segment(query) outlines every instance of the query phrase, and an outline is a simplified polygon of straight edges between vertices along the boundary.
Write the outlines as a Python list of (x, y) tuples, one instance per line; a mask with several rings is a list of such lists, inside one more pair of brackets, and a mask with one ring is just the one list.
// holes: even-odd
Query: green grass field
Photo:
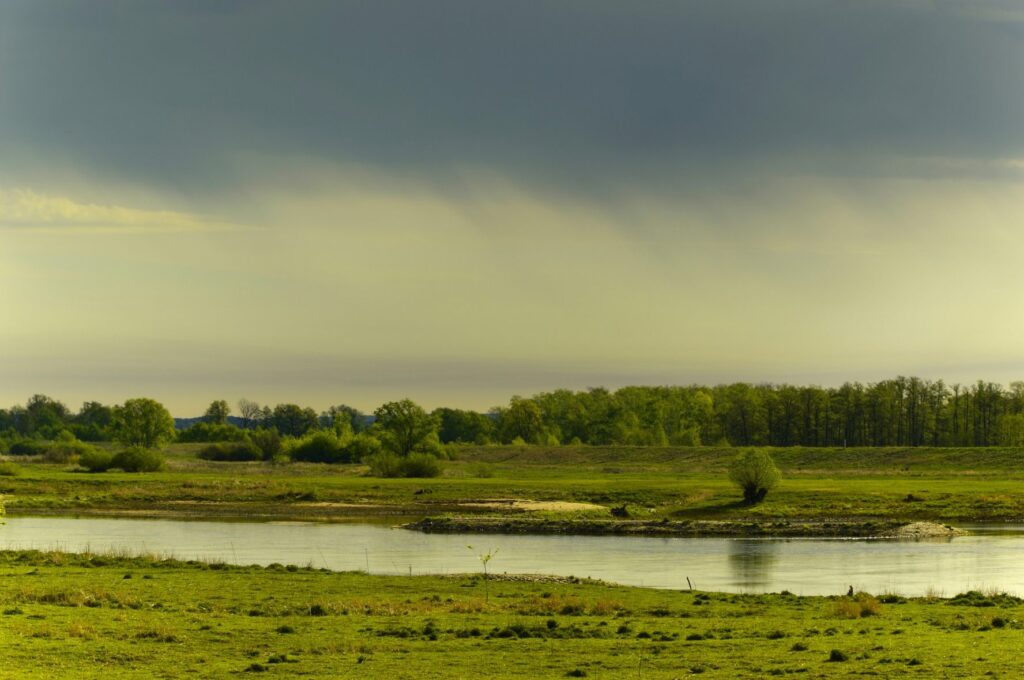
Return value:
[(870, 599), (720, 594), (630, 588), (591, 582), (510, 582), (471, 575), (448, 577), (386, 577), (271, 566), (266, 568), (158, 561), (154, 559), (9, 552), (0, 554), (0, 675), (6, 678), (236, 677), (427, 678), (680, 678), (697, 674), (713, 678), (786, 676), (811, 677), (1020, 677), (1024, 670), (1020, 649), (1024, 615), (1020, 600), (991, 593), (950, 599), (903, 599), (893, 595)]
[[(343, 678), (639, 678), (808, 676), (1021, 677), (1024, 611), (1019, 600), (990, 593), (947, 600), (890, 596), (864, 599), (674, 592), (566, 580), (485, 581), (479, 577), (387, 577), (279, 566), (264, 569), (122, 557), (0, 552), (0, 677), (57, 678), (301, 676)], [(408, 517), (449, 513), (510, 514), (509, 508), (470, 507), (472, 501), (511, 498), (627, 506), (633, 517), (744, 520), (864, 518), (1017, 521), (1024, 516), (1022, 453), (1014, 449), (780, 449), (772, 451), (785, 479), (758, 507), (742, 507), (725, 474), (734, 449), (522, 448), (466, 448), (434, 479), (380, 479), (366, 476), (363, 466), (281, 465), (197, 461), (194, 446), (172, 446), (166, 471), (142, 474), (77, 472), (75, 466), (16, 460), (14, 475), (0, 476), (0, 489), (11, 513), (101, 513), (212, 517), (294, 517), (331, 519), (388, 514)], [(605, 508), (567, 512), (578, 517), (609, 516)]]
[[(725, 474), (736, 450), (712, 448), (484, 447), (460, 449), (457, 459), (446, 462), (443, 477), (432, 479), (383, 479), (366, 476), (365, 466), (351, 465), (213, 463), (195, 459), (196, 445), (175, 445), (168, 450), (168, 470), (156, 473), (84, 473), (69, 465), (14, 461), (20, 474), (0, 477), (0, 489), (11, 513), (140, 512), (159, 515), (337, 518), (356, 515), (435, 515), (447, 513), (507, 514), (509, 509), (466, 507), (466, 502), (502, 498), (589, 503), (607, 507), (626, 505), (634, 518), (756, 520), (923, 519), (947, 522), (1018, 521), (1024, 516), (1024, 453), (1019, 449), (773, 449), (772, 454), (784, 475), (783, 483), (760, 506), (744, 507)], [(607, 516), (606, 509), (580, 512), (581, 516)]]

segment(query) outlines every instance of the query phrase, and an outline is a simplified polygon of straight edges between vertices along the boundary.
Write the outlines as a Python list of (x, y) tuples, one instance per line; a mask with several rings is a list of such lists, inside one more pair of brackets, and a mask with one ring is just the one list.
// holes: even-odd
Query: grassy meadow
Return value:
[(993, 593), (972, 593), (949, 599), (903, 599), (895, 594), (853, 597), (799, 597), (787, 594), (741, 595), (651, 590), (569, 579), (528, 581), (484, 580), (478, 575), (435, 577), (366, 576), (276, 565), (265, 568), (168, 561), (152, 558), (7, 551), (0, 554), (0, 617), (2, 676), (14, 678), (226, 677), (521, 678), (640, 678), (801, 676), (806, 677), (1021, 677), (1024, 660), (1019, 654), (1024, 616), (1021, 600)]
[[(226, 677), (271, 676), (407, 678), (637, 678), (806, 676), (811, 677), (1019, 677), (1024, 671), (1020, 650), (1024, 617), (1020, 599), (994, 593), (973, 593), (958, 597), (905, 599), (896, 594), (800, 598), (789, 594), (743, 595), (652, 590), (564, 578), (387, 576), (332, 572), (292, 566), (242, 567), (146, 557), (0, 552), (0, 676), (13, 678)], [(785, 478), (760, 506), (743, 506), (725, 474), (735, 449), (467, 447), (446, 464), (441, 478), (384, 479), (367, 476), (364, 466), (209, 462), (197, 459), (195, 444), (167, 448), (167, 468), (155, 473), (84, 473), (71, 465), (19, 458), (0, 468), (0, 488), (11, 514), (82, 514), (327, 519), (379, 515), (410, 517), (451, 513), (501, 517), (524, 512), (495, 498), (589, 504), (534, 513), (547, 516), (608, 517), (610, 508), (626, 505), (631, 517), (743, 520), (875, 518), (958, 522), (1018, 520), (1024, 516), (1019, 449), (777, 449), (771, 451)]]
[(1024, 494), (1018, 493), (1024, 477), (1024, 453), (1019, 449), (880, 448), (854, 449), (782, 448), (769, 450), (783, 474), (783, 482), (760, 505), (745, 507), (725, 474), (737, 451), (728, 448), (530, 447), (468, 447), (456, 450), (455, 460), (446, 461), (442, 477), (427, 479), (387, 479), (368, 476), (364, 465), (220, 463), (196, 459), (197, 444), (168, 446), (166, 470), (152, 473), (86, 473), (71, 465), (11, 459), (10, 474), (0, 476), (0, 490), (11, 513), (107, 513), (222, 517), (335, 519), (363, 515), (515, 514), (519, 509), (480, 501), (515, 499), (597, 505), (567, 507), (559, 516), (608, 517), (608, 508), (626, 506), (631, 517), (642, 519), (700, 519), (748, 521), (862, 519), (932, 520), (945, 522), (1018, 521), (1024, 516)]

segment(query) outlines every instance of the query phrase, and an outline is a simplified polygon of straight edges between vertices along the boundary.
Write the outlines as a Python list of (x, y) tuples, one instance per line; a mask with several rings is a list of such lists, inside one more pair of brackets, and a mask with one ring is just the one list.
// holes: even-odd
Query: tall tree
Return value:
[(272, 424), (280, 434), (285, 435), (300, 437), (310, 431), (318, 428), (319, 422), (316, 412), (310, 408), (303, 408), (295, 404), (279, 404), (273, 408), (271, 420)]
[(385, 403), (375, 411), (375, 425), (380, 431), (383, 445), (402, 457), (413, 451), (424, 447), (432, 438), (436, 441), (438, 426), (437, 420), (409, 398), (398, 401)]
[(69, 411), (64, 404), (45, 395), (37, 394), (29, 398), (24, 409), (24, 434), (49, 438), (54, 438), (65, 428), (69, 419)]
[(114, 407), (112, 433), (116, 441), (131, 446), (140, 446), (144, 448), (154, 448), (173, 439), (175, 435), (175, 428), (173, 419), (165, 407), (157, 401), (147, 398), (128, 399), (123, 405)]
[(543, 413), (535, 400), (518, 397), (513, 397), (508, 408), (498, 410), (499, 426), (503, 442), (507, 443), (517, 439), (536, 444), (543, 443), (546, 434)]
[(230, 414), (230, 408), (226, 400), (215, 400), (208, 407), (203, 416), (203, 421), (212, 424), (226, 424), (228, 415)]
[(472, 411), (448, 408), (438, 408), (431, 414), (438, 420), (440, 441), (444, 443), (455, 442), (485, 444), (489, 442), (493, 434), (494, 428), (493, 419), (487, 415)]
[(329, 407), (321, 416), (321, 420), (325, 426), (334, 428), (343, 427), (348, 429), (353, 433), (358, 433), (364, 431), (367, 427), (366, 418), (362, 412), (355, 408), (344, 404)]
[(254, 428), (260, 419), (261, 411), (260, 405), (256, 402), (242, 397), (237, 403), (238, 411), (243, 422), (242, 423), (243, 428), (250, 429)]
[(92, 401), (83, 403), (79, 412), (73, 419), (71, 430), (79, 439), (86, 441), (102, 441), (108, 434), (108, 430), (113, 420), (113, 409), (98, 402)]

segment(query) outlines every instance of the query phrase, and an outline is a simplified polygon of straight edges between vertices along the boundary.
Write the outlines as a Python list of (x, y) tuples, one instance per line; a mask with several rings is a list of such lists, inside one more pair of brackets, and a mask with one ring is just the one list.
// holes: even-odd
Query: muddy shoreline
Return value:
[(290, 521), (332, 523), (361, 522), (388, 523), (404, 529), (428, 533), (680, 537), (737, 537), (826, 538), (895, 538), (914, 539), (947, 538), (967, 533), (945, 524), (881, 519), (867, 520), (834, 519), (830, 520), (644, 520), (613, 518), (559, 518), (531, 516), (527, 513), (474, 515), (427, 516), (433, 508), (420, 506), (299, 503), (269, 508), (243, 504), (175, 502), (153, 504), (147, 507), (64, 507), (58, 508), (8, 507), (8, 516), (54, 516), (259, 522)]
[(962, 530), (936, 523), (917, 522), (911, 525), (895, 520), (857, 521), (769, 521), (761, 522), (739, 521), (691, 520), (679, 521), (548, 519), (537, 518), (451, 517), (431, 517), (403, 525), (404, 529), (429, 533), (529, 534), (548, 535), (703, 537), (880, 538), (945, 538), (966, 534)]

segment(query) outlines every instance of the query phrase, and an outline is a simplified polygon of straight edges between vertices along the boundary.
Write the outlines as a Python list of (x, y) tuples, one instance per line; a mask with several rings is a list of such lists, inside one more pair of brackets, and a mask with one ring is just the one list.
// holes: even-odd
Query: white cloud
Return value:
[(179, 211), (138, 209), (119, 205), (103, 205), (80, 202), (68, 197), (37, 192), (31, 189), (18, 188), (14, 189), (0, 189), (0, 228), (30, 228), (34, 230), (103, 233), (141, 233), (237, 229), (237, 225), (206, 218), (202, 216)]

